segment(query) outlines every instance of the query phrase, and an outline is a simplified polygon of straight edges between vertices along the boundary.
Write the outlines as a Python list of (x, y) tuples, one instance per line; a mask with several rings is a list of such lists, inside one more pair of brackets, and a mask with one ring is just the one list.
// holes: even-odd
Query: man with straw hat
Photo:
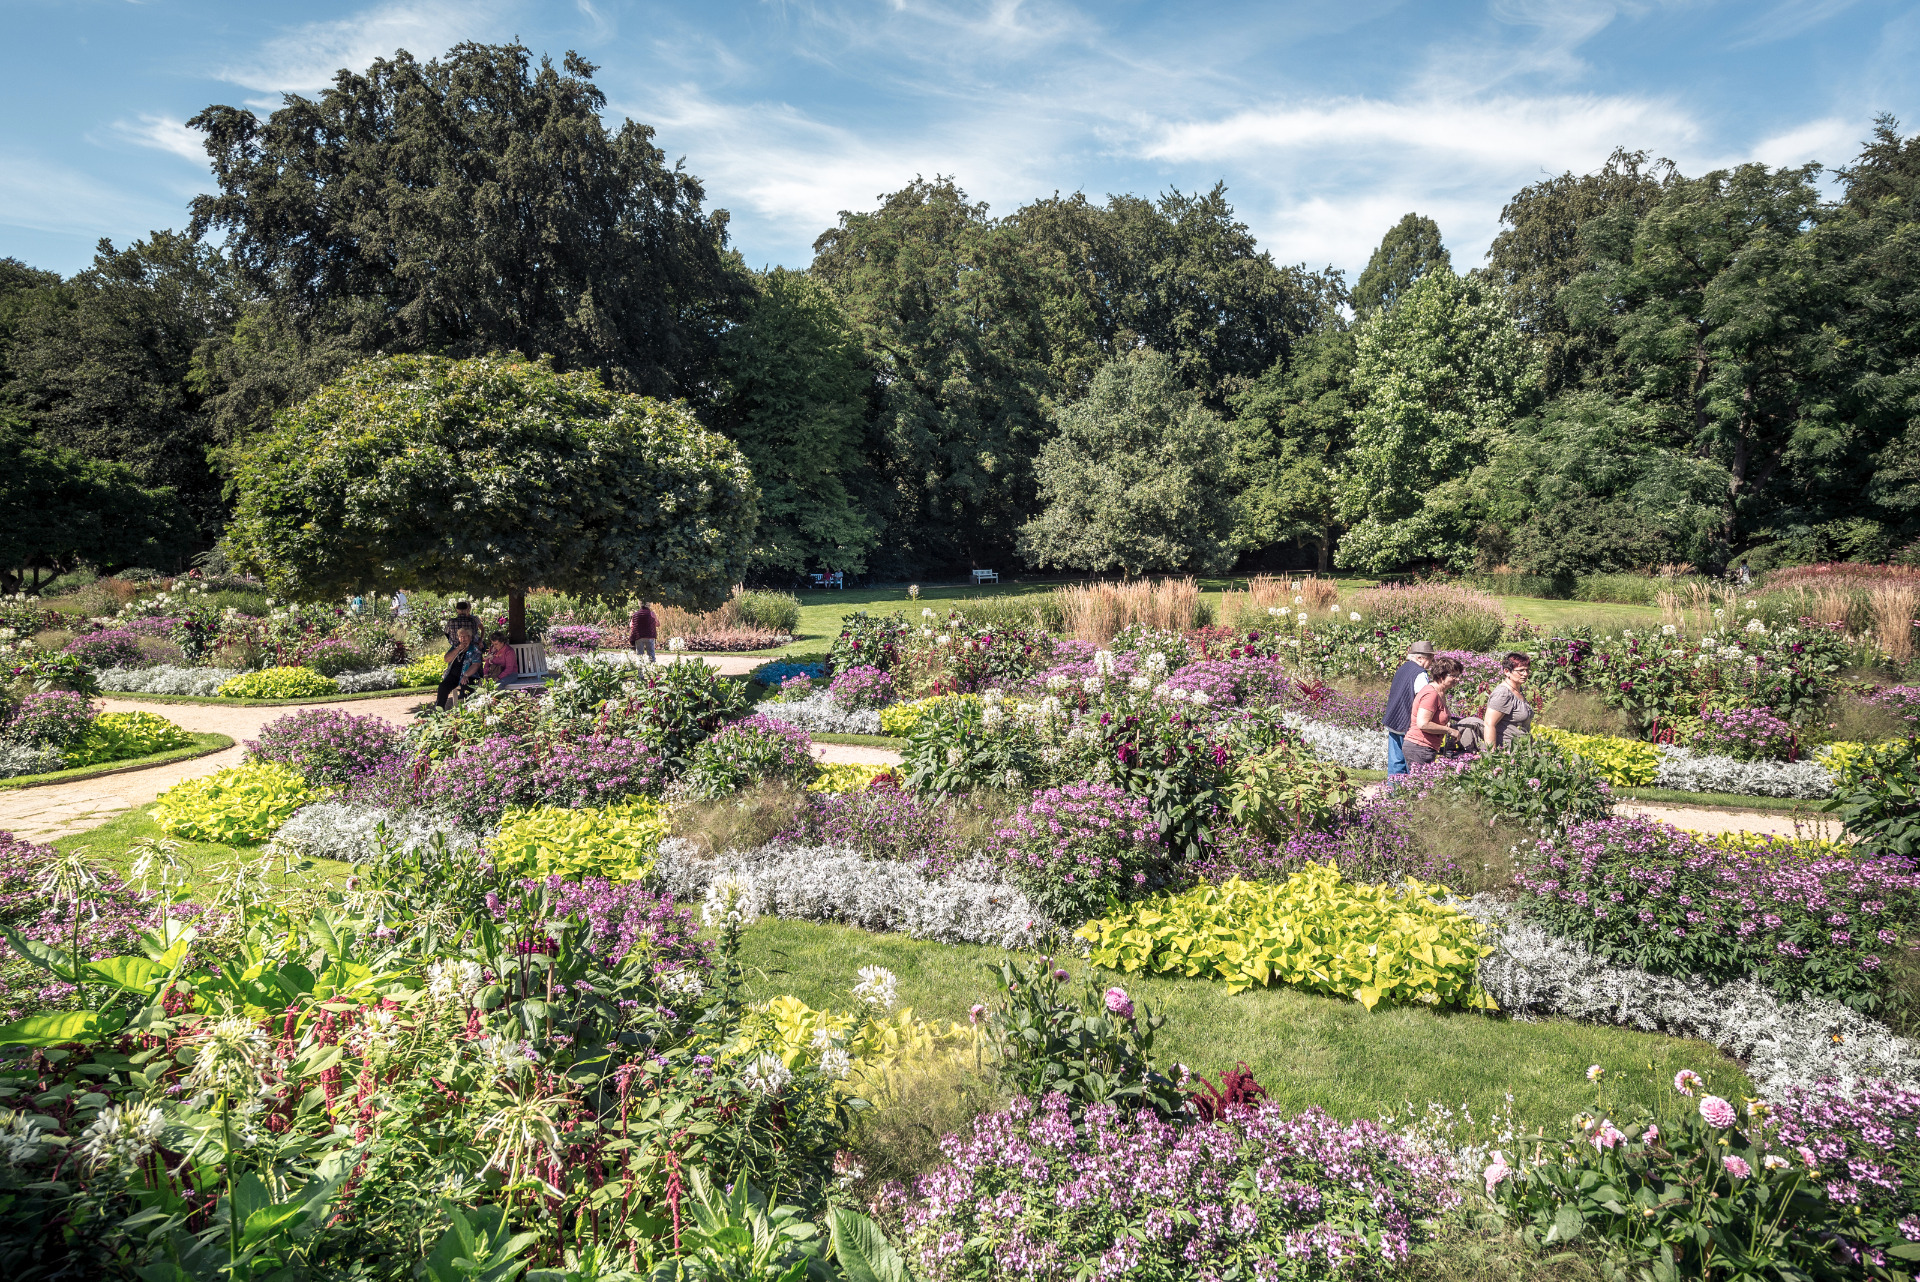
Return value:
[(1418, 640), (1409, 647), (1405, 660), (1395, 673), (1391, 684), (1383, 720), (1388, 740), (1388, 772), (1390, 776), (1406, 775), (1409, 769), (1404, 749), (1404, 738), (1410, 729), (1412, 709), (1415, 697), (1429, 682), (1428, 670), (1436, 652), (1430, 641)]

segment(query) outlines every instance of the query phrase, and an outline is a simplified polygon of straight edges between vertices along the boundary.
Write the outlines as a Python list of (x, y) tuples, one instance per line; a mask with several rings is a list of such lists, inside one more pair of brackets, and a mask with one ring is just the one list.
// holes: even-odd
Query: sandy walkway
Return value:
[(827, 764), (854, 763), (889, 765), (900, 765), (903, 756), (896, 750), (879, 747), (816, 743), (812, 744), (812, 752), (816, 759)]
[[(243, 752), (241, 742), (256, 735), (263, 724), (299, 709), (291, 707), (239, 707), (223, 705), (165, 704), (105, 698), (100, 701), (103, 712), (146, 711), (159, 714), (191, 731), (222, 733), (236, 739), (235, 747), (188, 761), (74, 782), (0, 791), (0, 831), (10, 831), (27, 840), (42, 843), (106, 823), (121, 814), (153, 801), (160, 792), (183, 780), (208, 774), (239, 763)], [(401, 726), (408, 723), (408, 710), (424, 701), (420, 695), (327, 705), (362, 715), (378, 715)]]
[(1615, 808), (1617, 813), (1648, 818), (1688, 830), (1710, 835), (1743, 831), (1783, 836), (1834, 837), (1839, 836), (1839, 825), (1818, 816), (1809, 824), (1805, 820), (1797, 835), (1792, 812), (1725, 810), (1631, 802), (1618, 802)]

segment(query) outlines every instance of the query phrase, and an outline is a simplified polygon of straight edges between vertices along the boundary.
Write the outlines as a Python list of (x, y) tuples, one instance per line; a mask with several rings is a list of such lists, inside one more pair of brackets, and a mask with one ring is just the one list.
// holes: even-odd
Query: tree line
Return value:
[[(119, 248), (102, 241), (92, 267), (69, 278), (0, 261), (0, 444), (55, 502), (0, 537), (0, 567), (174, 563), (217, 540), (230, 514), (233, 450), (357, 363), (380, 355), (521, 353), (625, 391), (678, 400), (740, 447), (761, 491), (754, 573), (774, 579), (824, 567), (896, 576), (974, 566), (1140, 571), (1316, 564), (1374, 570), (1507, 564), (1556, 577), (1661, 564), (1912, 558), (1920, 530), (1920, 146), (1885, 118), (1825, 196), (1819, 168), (1749, 165), (1692, 177), (1641, 152), (1619, 150), (1599, 172), (1543, 180), (1514, 195), (1484, 266), (1457, 271), (1432, 220), (1409, 213), (1350, 287), (1340, 271), (1277, 264), (1235, 214), (1224, 189), (1143, 197), (1048, 196), (997, 216), (947, 177), (919, 178), (821, 233), (806, 271), (749, 269), (701, 184), (632, 120), (609, 126), (591, 65), (571, 54), (557, 66), (519, 45), (464, 45), (426, 62), (401, 52), (266, 115), (215, 105), (188, 122), (205, 136), (215, 190), (193, 201), (186, 225)], [(35, 508), (21, 480), (0, 480), (0, 510)]]

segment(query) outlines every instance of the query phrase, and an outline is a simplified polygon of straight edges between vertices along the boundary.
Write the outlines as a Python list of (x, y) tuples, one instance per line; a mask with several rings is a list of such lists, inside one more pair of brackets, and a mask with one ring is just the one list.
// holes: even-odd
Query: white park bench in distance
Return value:
[(990, 582), (998, 584), (999, 577), (996, 571), (985, 569), (975, 569), (971, 571), (973, 585), (978, 586)]

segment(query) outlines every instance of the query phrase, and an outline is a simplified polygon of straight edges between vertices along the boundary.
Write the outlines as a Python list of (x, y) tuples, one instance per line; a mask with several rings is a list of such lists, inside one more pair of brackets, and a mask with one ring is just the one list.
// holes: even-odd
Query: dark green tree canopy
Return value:
[(0, 418), (0, 591), (36, 590), (44, 580), (85, 563), (107, 574), (136, 565), (170, 570), (182, 566), (194, 547), (194, 523), (170, 490), (142, 487), (128, 467), (44, 444), (19, 424)]
[(1442, 242), (1440, 230), (1432, 219), (1410, 212), (1387, 232), (1353, 287), (1352, 304), (1357, 315), (1364, 316), (1376, 310), (1391, 307), (1416, 282), (1439, 267), (1451, 267), (1450, 257)]
[(1010, 552), (1015, 529), (1032, 505), (1031, 459), (1048, 431), (1042, 401), (1050, 385), (1047, 370), (1048, 337), (1036, 271), (1017, 238), (948, 179), (920, 180), (884, 198), (871, 213), (842, 212), (839, 225), (817, 238), (811, 272), (839, 298), (861, 338), (865, 358), (879, 388), (869, 447), (886, 480), (886, 515), (894, 533), (893, 560), (903, 565), (989, 565)]
[(548, 366), (498, 358), (451, 359), (408, 355), (367, 362), (276, 419), (271, 431), (234, 454), (238, 506), (228, 536), (237, 562), (260, 569), (279, 590), (306, 599), (407, 587), (509, 594), (540, 586), (611, 597), (630, 594), (698, 610), (718, 607), (744, 572), (758, 509), (747, 462), (727, 439), (702, 427), (683, 406), (606, 390), (591, 372), (559, 373)]
[(1232, 565), (1231, 515), (1226, 477), (1227, 439), (1221, 420), (1184, 386), (1171, 359), (1145, 348), (1100, 368), (1084, 398), (1060, 412), (1057, 433), (1041, 450), (1036, 467), (1043, 510), (1020, 530), (1021, 555), (1030, 565), (1093, 570), (1119, 569), (1130, 575), (1157, 571), (1218, 572)]
[(699, 390), (719, 331), (746, 295), (746, 284), (725, 251), (726, 214), (703, 212), (701, 183), (665, 160), (648, 127), (629, 121), (611, 132), (599, 118), (606, 99), (590, 79), (595, 68), (570, 53), (560, 70), (544, 60), (533, 70), (525, 46), (464, 44), (425, 64), (403, 51), (360, 72), (343, 71), (317, 100), (292, 95), (264, 122), (243, 108), (211, 106), (188, 123), (206, 134), (219, 194), (194, 200), (192, 231), (220, 230), (245, 277), (305, 323), (352, 324), (355, 349), (472, 355), (513, 351), (552, 355), (562, 369), (597, 369), (612, 387), (654, 395), (685, 395)]
[(776, 269), (760, 280), (760, 291), (745, 319), (723, 340), (720, 393), (710, 419), (738, 445), (750, 463), (762, 498), (752, 561), (754, 568), (797, 574), (818, 568), (864, 572), (867, 555), (880, 538), (849, 490), (849, 473), (858, 472), (870, 378), (863, 363), (859, 339), (831, 291), (805, 274)]
[(1232, 208), (1222, 184), (1203, 194), (1171, 191), (1156, 200), (1124, 195), (1110, 196), (1104, 206), (1091, 203), (1083, 193), (1035, 201), (1008, 220), (1033, 257), (1044, 291), (1056, 381), (1068, 395), (1082, 394), (1094, 369), (1143, 345), (1171, 358), (1185, 383), (1219, 410), (1234, 391), (1287, 357), (1296, 340), (1331, 321), (1347, 299), (1340, 271), (1276, 266)]
[(1351, 330), (1329, 327), (1311, 335), (1295, 347), (1290, 364), (1277, 363), (1232, 400), (1234, 417), (1229, 426), (1232, 454), (1235, 547), (1249, 552), (1292, 543), (1310, 543), (1316, 547), (1318, 568), (1327, 570), (1339, 527), (1336, 479), (1353, 438), (1355, 337)]

